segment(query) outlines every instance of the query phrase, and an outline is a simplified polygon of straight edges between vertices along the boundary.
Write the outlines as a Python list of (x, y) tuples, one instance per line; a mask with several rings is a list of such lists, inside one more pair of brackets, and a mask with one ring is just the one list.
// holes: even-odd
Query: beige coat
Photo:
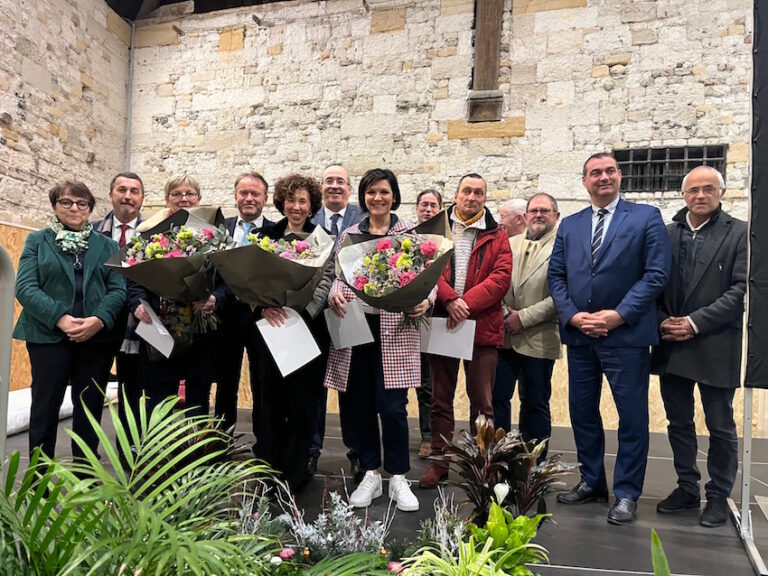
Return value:
[(525, 332), (519, 335), (505, 334), (504, 348), (512, 348), (520, 354), (537, 358), (555, 359), (561, 357), (561, 345), (558, 327), (558, 319), (550, 293), (547, 276), (549, 261), (555, 240), (556, 227), (540, 240), (542, 244), (534, 260), (527, 268), (526, 275), (522, 276), (521, 264), (529, 241), (521, 234), (510, 238), (510, 246), (513, 253), (513, 269), (511, 286), (504, 299), (506, 308), (518, 311)]

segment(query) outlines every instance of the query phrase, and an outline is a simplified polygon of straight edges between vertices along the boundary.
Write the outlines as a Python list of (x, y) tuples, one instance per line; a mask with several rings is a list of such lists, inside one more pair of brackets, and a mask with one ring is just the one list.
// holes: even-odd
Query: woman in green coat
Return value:
[[(104, 266), (105, 261), (118, 250), (117, 242), (93, 231), (89, 219), (95, 203), (93, 195), (85, 185), (79, 182), (67, 181), (53, 187), (48, 194), (55, 216), (48, 227), (27, 236), (19, 264), (16, 285), (16, 296), (23, 309), (14, 330), (14, 338), (26, 341), (32, 372), (29, 442), (30, 453), (38, 446), (49, 456), (54, 457), (59, 413), (67, 386), (71, 384), (73, 407), (73, 430), (95, 451), (98, 446), (98, 439), (87, 418), (83, 405), (99, 420), (104, 400), (102, 392), (106, 387), (113, 359), (114, 341), (122, 336), (119, 329), (113, 330), (126, 296), (124, 280), (120, 275)], [(75, 457), (83, 454), (72, 441), (72, 452)]]

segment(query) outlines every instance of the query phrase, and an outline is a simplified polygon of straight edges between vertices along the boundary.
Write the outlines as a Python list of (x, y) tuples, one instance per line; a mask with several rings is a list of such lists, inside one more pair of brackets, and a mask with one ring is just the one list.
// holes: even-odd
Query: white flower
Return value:
[(275, 566), (279, 566), (282, 564), (283, 560), (278, 556), (274, 556), (270, 559), (270, 563)]
[(497, 483), (493, 489), (498, 503), (500, 506), (508, 494), (510, 489), (509, 485), (505, 482), (503, 483)]

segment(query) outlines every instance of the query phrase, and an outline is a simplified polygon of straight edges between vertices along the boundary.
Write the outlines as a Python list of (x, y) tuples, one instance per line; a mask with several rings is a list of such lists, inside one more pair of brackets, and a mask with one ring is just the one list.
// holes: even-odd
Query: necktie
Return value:
[(120, 224), (121, 233), (120, 236), (118, 243), (120, 248), (122, 248), (126, 246), (127, 240), (126, 236), (127, 230), (131, 227), (127, 224)]
[(253, 225), (253, 223), (249, 222), (241, 221), (241, 224), (244, 231), (243, 236), (240, 242), (240, 245), (243, 246), (249, 245), (250, 243), (247, 237), (250, 233)]
[(594, 263), (602, 243), (604, 224), (604, 218), (608, 211), (607, 209), (601, 208), (598, 212), (598, 218), (593, 236), (591, 245), (592, 261)]
[(331, 220), (331, 234), (334, 236), (338, 237), (339, 233), (338, 224), (339, 219), (342, 218), (340, 214), (337, 213), (332, 215)]

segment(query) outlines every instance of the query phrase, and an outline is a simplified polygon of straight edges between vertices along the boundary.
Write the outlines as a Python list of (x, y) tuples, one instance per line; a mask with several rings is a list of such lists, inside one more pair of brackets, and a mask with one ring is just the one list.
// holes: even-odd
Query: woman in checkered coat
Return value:
[[(340, 419), (344, 438), (352, 440), (354, 445), (348, 447), (355, 451), (366, 474), (349, 499), (354, 507), (365, 507), (382, 494), (382, 480), (379, 470), (382, 463), (380, 440), (383, 445), (383, 467), (390, 475), (388, 494), (402, 511), (417, 511), (420, 505), (404, 476), (409, 470), (408, 428), (406, 407), (408, 388), (420, 386), (420, 340), (418, 328), (401, 326), (402, 314), (374, 309), (363, 303), (362, 307), (374, 338), (373, 343), (340, 350), (331, 346), (325, 380), (325, 387), (339, 391)], [(359, 203), (364, 215), (360, 223), (345, 230), (339, 240), (339, 246), (347, 234), (364, 233), (383, 236), (400, 234), (413, 226), (391, 212), (399, 207), (401, 199), (398, 182), (394, 174), (388, 169), (372, 169), (365, 173), (359, 184)], [(355, 294), (340, 280), (336, 278), (329, 293), (329, 306), (339, 316), (345, 315), (345, 303), (355, 298)], [(412, 316), (424, 315), (430, 308), (434, 298), (434, 293), (407, 313)]]

